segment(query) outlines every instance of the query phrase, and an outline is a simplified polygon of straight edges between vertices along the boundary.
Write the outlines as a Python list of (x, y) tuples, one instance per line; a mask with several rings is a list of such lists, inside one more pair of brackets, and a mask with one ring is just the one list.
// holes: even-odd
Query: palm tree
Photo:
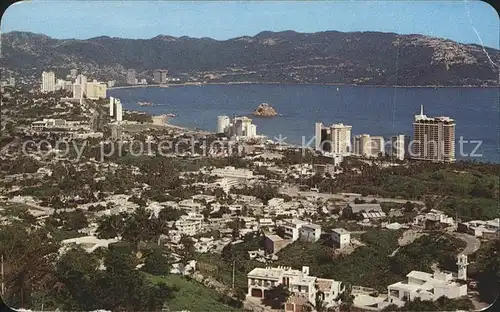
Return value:
[(354, 297), (352, 294), (352, 288), (350, 284), (346, 284), (344, 292), (340, 295), (341, 306), (339, 307), (341, 311), (350, 311), (351, 305), (352, 307)]
[(163, 218), (162, 218), (159, 213), (158, 217), (154, 218), (150, 221), (150, 229), (153, 234), (158, 237), (157, 242), (158, 246), (160, 242), (160, 238), (162, 234), (167, 235), (169, 231), (169, 229), (167, 221)]
[(108, 216), (105, 216), (98, 221), (99, 224), (97, 229), (98, 237), (101, 238), (114, 238), (121, 235), (123, 231), (123, 223), (121, 215), (112, 215)]

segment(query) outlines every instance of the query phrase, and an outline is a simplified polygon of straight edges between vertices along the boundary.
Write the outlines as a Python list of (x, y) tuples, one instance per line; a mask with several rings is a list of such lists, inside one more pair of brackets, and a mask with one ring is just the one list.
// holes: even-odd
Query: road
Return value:
[(465, 249), (460, 253), (465, 255), (469, 255), (477, 251), (480, 247), (480, 241), (477, 237), (467, 234), (454, 232), (453, 235), (458, 238), (466, 242), (466, 245)]
[[(9, 200), (8, 202), (11, 204), (22, 204), (31, 208), (30, 210), (32, 210), (31, 213), (37, 217), (43, 215), (49, 215), (53, 214), (56, 210), (56, 209), (53, 208), (40, 206), (34, 203), (30, 202), (20, 202)], [(57, 209), (57, 211), (61, 212), (62, 211), (67, 212), (71, 212), (76, 210), (78, 208), (65, 208), (63, 209)]]
[(387, 198), (372, 196), (368, 196), (364, 197), (360, 196), (352, 196), (346, 197), (344, 193), (330, 194), (332, 193), (322, 193), (307, 191), (299, 191), (298, 187), (294, 185), (287, 185), (287, 186), (280, 188), (280, 192), (286, 193), (290, 196), (294, 197), (298, 196), (313, 197), (319, 197), (327, 199), (341, 199), (346, 201), (353, 202), (355, 198), (358, 198), (368, 202), (375, 200), (378, 202), (389, 202), (405, 204), (408, 201), (415, 204), (424, 205), (424, 202), (421, 201), (402, 199)]
[(389, 202), (405, 204), (408, 201), (415, 204), (423, 205), (425, 204), (421, 201), (410, 200), (402, 199), (387, 198), (371, 196), (361, 197), (357, 197), (353, 196), (347, 197), (345, 195), (341, 194), (318, 193), (316, 192), (302, 192), (298, 191), (296, 195), (303, 196), (312, 196), (319, 197), (327, 199), (340, 199), (348, 201), (354, 201), (355, 197), (361, 199), (369, 203), (374, 200), (378, 202)]

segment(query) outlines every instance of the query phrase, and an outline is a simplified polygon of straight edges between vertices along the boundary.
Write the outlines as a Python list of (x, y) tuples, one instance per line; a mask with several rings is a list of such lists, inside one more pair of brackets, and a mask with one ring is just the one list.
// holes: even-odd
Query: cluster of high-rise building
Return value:
[(168, 83), (168, 70), (162, 69), (158, 69), (154, 71), (153, 75), (153, 79), (154, 83), (159, 84), (164, 84)]
[(257, 136), (256, 129), (256, 125), (252, 124), (252, 119), (245, 116), (239, 117), (234, 117), (231, 121), (231, 118), (227, 116), (218, 116), (217, 123), (217, 134), (225, 134), (229, 137), (244, 138), (252, 138)]
[(76, 79), (74, 81), (70, 81), (62, 79), (56, 79), (55, 73), (51, 71), (42, 73), (42, 79), (41, 92), (52, 92), (63, 89), (73, 93), (73, 98), (78, 99), (86, 98), (93, 99), (106, 98), (107, 85), (104, 83), (99, 82), (94, 79), (93, 81), (88, 81), (86, 76), (81, 74), (77, 76), (77, 70), (72, 68), (68, 77)]
[[(153, 82), (156, 84), (166, 84), (168, 83), (170, 79), (168, 77), (168, 70), (164, 69), (157, 69), (153, 71)], [(147, 80), (144, 78), (140, 79), (140, 80), (136, 77), (136, 73), (135, 69), (128, 69), (127, 72), (126, 81), (128, 85), (144, 85), (148, 84)]]
[(352, 126), (348, 125), (340, 124), (334, 124), (330, 126), (325, 126), (321, 123), (316, 123), (315, 128), (315, 138), (316, 136), (315, 148), (316, 150), (324, 152), (328, 154), (350, 155), (352, 153), (351, 134)]
[(424, 114), (422, 105), (420, 114), (415, 116), (415, 120), (413, 124), (413, 141), (408, 135), (400, 134), (391, 137), (391, 140), (386, 142), (382, 136), (372, 136), (368, 134), (362, 134), (351, 138), (352, 125), (334, 124), (330, 126), (325, 126), (321, 123), (316, 123), (315, 128), (315, 150), (319, 151), (326, 155), (346, 156), (351, 155), (356, 155), (366, 157), (377, 157), (389, 154), (392, 158), (401, 160), (409, 158), (420, 160), (426, 160), (440, 162), (451, 162), (455, 161), (455, 121), (448, 117), (428, 117)]

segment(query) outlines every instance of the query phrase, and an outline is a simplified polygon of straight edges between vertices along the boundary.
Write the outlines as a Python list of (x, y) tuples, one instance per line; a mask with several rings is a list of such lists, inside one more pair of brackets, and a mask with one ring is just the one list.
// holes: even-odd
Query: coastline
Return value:
[(459, 88), (478, 89), (482, 89), (499, 88), (500, 84), (497, 86), (435, 86), (431, 85), (419, 86), (407, 86), (379, 85), (357, 84), (335, 83), (305, 83), (295, 82), (291, 83), (285, 82), (258, 82), (244, 81), (242, 82), (214, 82), (198, 83), (192, 82), (172, 84), (160, 84), (136, 85), (122, 86), (107, 88), (107, 90), (127, 89), (142, 88), (150, 88), (155, 87), (160, 88), (164, 88), (180, 86), (198, 86), (200, 87), (206, 85), (301, 85), (324, 86), (346, 86), (382, 88), (431, 88), (435, 89), (440, 88)]

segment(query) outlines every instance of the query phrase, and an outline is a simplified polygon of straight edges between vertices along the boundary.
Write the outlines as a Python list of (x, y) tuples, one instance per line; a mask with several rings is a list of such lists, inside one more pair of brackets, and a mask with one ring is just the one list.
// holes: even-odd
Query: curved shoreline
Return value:
[(180, 86), (198, 86), (200, 87), (206, 85), (303, 85), (326, 86), (345, 86), (364, 87), (397, 88), (431, 88), (435, 89), (440, 88), (457, 88), (480, 89), (484, 89), (499, 88), (500, 84), (497, 86), (434, 86), (430, 85), (426, 86), (404, 86), (382, 85), (363, 85), (357, 84), (335, 83), (303, 83), (271, 82), (218, 82), (196, 83), (193, 82), (189, 83), (167, 84), (130, 85), (131, 86), (122, 86), (107, 88), (107, 90), (123, 89), (146, 88), (154, 87), (163, 88), (173, 87)]

